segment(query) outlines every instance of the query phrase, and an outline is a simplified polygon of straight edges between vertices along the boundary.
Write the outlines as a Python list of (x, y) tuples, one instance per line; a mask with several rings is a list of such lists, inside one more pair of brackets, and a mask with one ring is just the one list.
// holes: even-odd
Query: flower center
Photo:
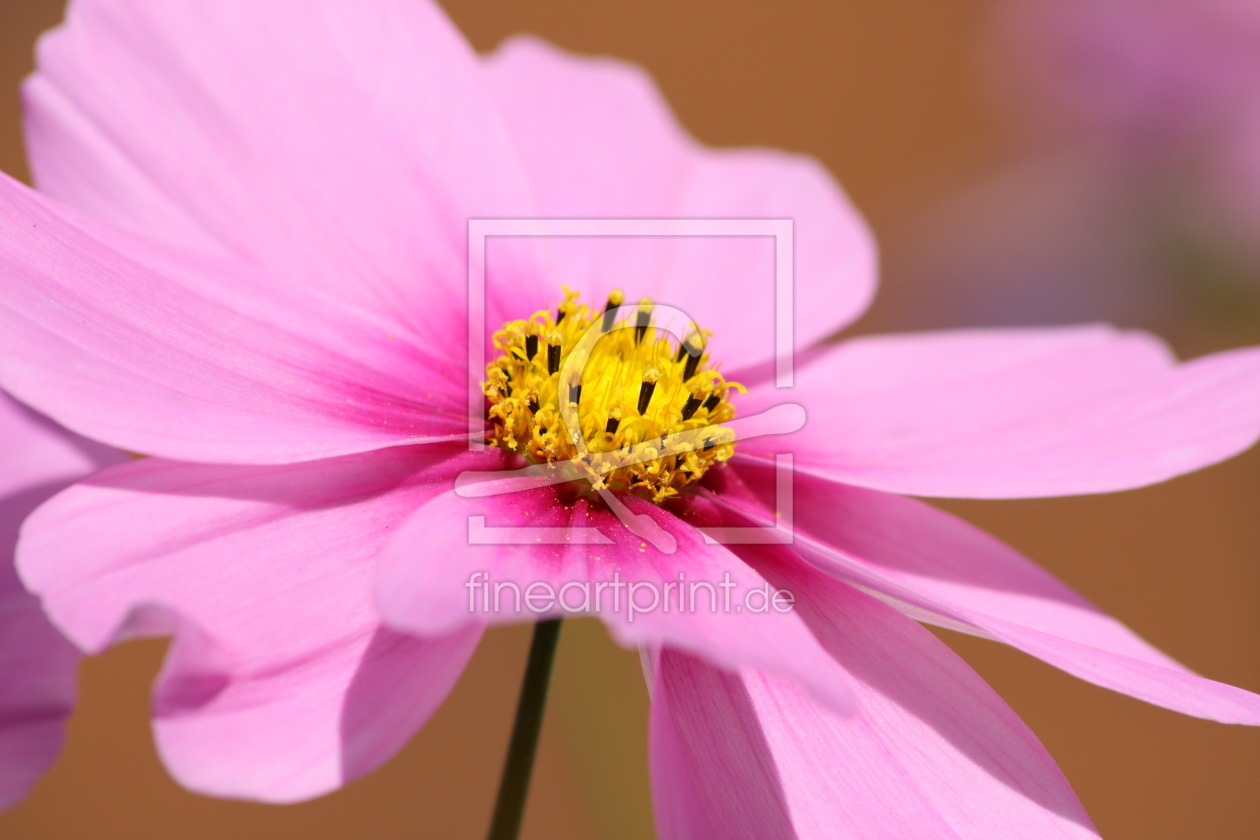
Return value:
[(705, 348), (710, 333), (691, 328), (683, 339), (653, 324), (654, 306), (646, 298), (634, 307), (625, 307), (622, 292), (614, 290), (602, 312), (578, 302), (578, 294), (565, 288), (565, 298), (555, 312), (541, 310), (528, 319), (508, 323), (492, 337), (500, 355), (488, 365), (483, 391), (489, 401), (490, 442), (539, 463), (572, 461), (580, 465), (582, 474), (597, 488), (638, 495), (659, 503), (701, 478), (714, 462), (728, 460), (734, 451), (734, 433), (721, 425), (735, 417), (727, 396), (744, 386), (725, 380), (712, 364)]

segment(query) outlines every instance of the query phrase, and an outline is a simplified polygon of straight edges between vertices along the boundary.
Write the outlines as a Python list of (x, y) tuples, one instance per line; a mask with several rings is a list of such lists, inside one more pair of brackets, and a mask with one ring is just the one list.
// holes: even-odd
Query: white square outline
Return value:
[[(481, 439), (484, 433), (482, 379), (485, 368), (485, 260), (486, 240), (491, 236), (510, 237), (558, 236), (571, 237), (768, 237), (774, 240), (774, 328), (775, 388), (781, 389), (794, 387), (794, 221), (790, 219), (744, 219), (618, 218), (594, 219), (533, 218), (469, 218), (467, 226), (468, 269), (469, 451), (482, 452), (489, 448)], [(737, 527), (697, 527), (708, 544), (781, 544), (793, 542), (793, 506), (792, 455), (775, 454), (776, 492), (776, 524), (769, 526)], [(469, 516), (469, 544), (608, 544), (613, 542), (596, 528), (552, 528), (528, 526), (486, 527), (484, 516)]]

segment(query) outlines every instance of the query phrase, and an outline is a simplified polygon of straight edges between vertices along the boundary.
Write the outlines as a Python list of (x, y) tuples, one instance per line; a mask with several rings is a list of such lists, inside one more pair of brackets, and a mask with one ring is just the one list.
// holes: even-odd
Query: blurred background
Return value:
[[(850, 333), (946, 327), (1104, 321), (1158, 331), (1185, 357), (1260, 340), (1260, 6), (1252, 0), (791, 0), (749, 1), (447, 0), (446, 9), (478, 49), (487, 50), (512, 33), (532, 32), (576, 52), (617, 56), (647, 67), (690, 132), (709, 145), (766, 145), (807, 153), (825, 162), (870, 220), (882, 245), (883, 281), (875, 308)], [(491, 631), (448, 703), (404, 751), (380, 772), (322, 800), (283, 808), (206, 799), (184, 792), (167, 779), (154, 753), (147, 725), (148, 690), (165, 647), (159, 642), (128, 643), (85, 663), (65, 756), (25, 802), (0, 816), (0, 835), (9, 838), (479, 838), (488, 822), (528, 643), (527, 627)], [(1206, 676), (1260, 692), (1260, 449), (1223, 465), (1145, 490), (1103, 496), (1037, 501), (941, 503), (1026, 552), (1174, 657)], [(941, 635), (1003, 695), (1054, 755), (1102, 832), (1110, 840), (1260, 837), (1260, 731), (1186, 718), (1075, 680), (1011, 649), (942, 631)], [(613, 840), (653, 837), (646, 763), (646, 696), (636, 654), (616, 648), (594, 621), (566, 623), (524, 833), (527, 838)], [(0, 169), (25, 180), (17, 86), (32, 67), (33, 41), (62, 16), (61, 0), (0, 1)]]

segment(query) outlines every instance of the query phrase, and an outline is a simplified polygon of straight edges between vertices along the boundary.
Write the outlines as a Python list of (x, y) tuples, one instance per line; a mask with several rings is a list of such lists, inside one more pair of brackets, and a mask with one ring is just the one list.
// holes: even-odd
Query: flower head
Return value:
[[(44, 195), (0, 183), (0, 382), (77, 430), (154, 457), (116, 467), (59, 495), (31, 518), (19, 562), (55, 619), (87, 650), (105, 647), (125, 628), (165, 629), (178, 637), (154, 701), (157, 735), (166, 763), (184, 784), (209, 793), (283, 801), (320, 794), (378, 766), (418, 728), (447, 693), (486, 624), (581, 612), (597, 613), (620, 643), (645, 647), (651, 660), (653, 781), (661, 836), (1093, 836), (1088, 819), (1045, 750), (989, 687), (912, 619), (933, 621), (1002, 640), (1090, 680), (1199, 716), (1260, 724), (1260, 697), (1192, 675), (1010, 549), (942, 513), (892, 493), (1000, 497), (1122, 490), (1198, 468), (1251, 445), (1260, 425), (1260, 352), (1243, 350), (1178, 366), (1156, 340), (1103, 328), (964, 333), (818, 343), (861, 311), (874, 288), (874, 252), (866, 229), (825, 171), (802, 158), (761, 150), (709, 152), (681, 132), (642, 73), (615, 62), (572, 58), (527, 38), (478, 59), (431, 3), (397, 0), (362, 6), (333, 2), (111, 3), (83, 0), (41, 48), (40, 71), (26, 88), (34, 169)], [(772, 250), (766, 241), (601, 237), (496, 243), (486, 258), (487, 370), (470, 370), (465, 238), (469, 218), (792, 218), (797, 283), (792, 321), (802, 363), (793, 394), (810, 419), (795, 435), (723, 439), (736, 423), (774, 408)], [(720, 609), (721, 588), (795, 597), (788, 610)], [(644, 298), (686, 313), (696, 328), (659, 334)], [(785, 512), (777, 492), (794, 488), (792, 541), (765, 537)], [(589, 357), (565, 378), (566, 349), (595, 329)], [(547, 477), (577, 460), (590, 469), (580, 485)], [(696, 433), (721, 436), (667, 451), (653, 442)], [(718, 529), (756, 529), (763, 536), (725, 544)], [(469, 419), (494, 446), (469, 447)], [(465, 473), (497, 475), (471, 488), (456, 482)], [(497, 492), (523, 469), (528, 486)], [(622, 598), (623, 609), (598, 609), (601, 596)], [(483, 402), (469, 418), (468, 385)]]
[(579, 462), (596, 487), (632, 493), (660, 503), (703, 478), (712, 465), (730, 459), (735, 435), (721, 425), (735, 416), (728, 398), (744, 388), (736, 383), (728, 383), (712, 364), (702, 333), (675, 340), (669, 332), (652, 325), (653, 307), (649, 298), (639, 302), (630, 317), (618, 318), (625, 297), (614, 289), (602, 311), (592, 311), (570, 290), (556, 310), (536, 313), (529, 321), (512, 321), (493, 336), (499, 355), (488, 367), (483, 391), (489, 403), (490, 441), (539, 463)]

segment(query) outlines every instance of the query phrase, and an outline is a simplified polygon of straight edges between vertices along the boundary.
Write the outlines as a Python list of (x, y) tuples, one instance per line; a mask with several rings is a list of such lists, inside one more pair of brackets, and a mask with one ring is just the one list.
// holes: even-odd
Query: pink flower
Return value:
[[(767, 583), (796, 595), (796, 609), (771, 615), (709, 610), (600, 614), (618, 641), (651, 651), (653, 787), (661, 836), (1091, 837), (1093, 828), (1060, 772), (1029, 730), (971, 670), (911, 618), (997, 638), (1091, 681), (1191, 715), (1260, 724), (1260, 696), (1192, 675), (1012, 550), (948, 515), (894, 493), (1000, 498), (1119, 490), (1166, 479), (1241, 452), (1260, 432), (1260, 350), (1235, 351), (1178, 365), (1155, 339), (1102, 327), (957, 333), (853, 340), (813, 352), (791, 391), (776, 392), (766, 373), (772, 342), (769, 244), (759, 240), (596, 239), (492, 242), (487, 263), (487, 331), (557, 305), (566, 282), (597, 306), (617, 287), (680, 307), (714, 333), (705, 353), (750, 392), (733, 400), (742, 418), (789, 399), (806, 405), (810, 420), (797, 435), (740, 441), (733, 456), (661, 506), (629, 493), (619, 503), (673, 537), (678, 551), (664, 554), (625, 529), (604, 506), (548, 488), (466, 499), (453, 488), (458, 474), (520, 466), (508, 451), (469, 452), (465, 226), (471, 217), (793, 218), (797, 342), (807, 349), (861, 312), (874, 289), (874, 252), (867, 231), (828, 176), (812, 161), (769, 151), (707, 152), (683, 134), (642, 72), (615, 62), (569, 58), (534, 40), (516, 40), (479, 60), (433, 5), (420, 2), (83, 2), (40, 47), (40, 71), (26, 87), (32, 160), (42, 195), (5, 180), (0, 188), (0, 383), (75, 430), (153, 457), (115, 467), (63, 493), (32, 515), (20, 549), (22, 574), (56, 620), (86, 651), (141, 632), (178, 637), (155, 693), (155, 731), (165, 763), (186, 786), (208, 793), (283, 802), (318, 795), (379, 766), (422, 724), (452, 686), (486, 622), (521, 620), (519, 613), (469, 610), (473, 572), (512, 582), (695, 581), (729, 580), (743, 593)], [(704, 541), (698, 528), (774, 524), (777, 453), (794, 456), (795, 543), (728, 547)], [(599, 526), (604, 544), (486, 546), (469, 541), (470, 515), (492, 526)], [(661, 359), (663, 382), (685, 363)]]
[(986, 324), (1055, 324), (1093, 317), (1176, 330), (1197, 315), (1245, 306), (1253, 314), (1260, 301), (1260, 7), (1252, 0), (1009, 0), (995, 4), (990, 75), (1006, 106), (1000, 115), (1019, 138), (986, 169), (956, 184), (900, 232), (901, 273), (919, 288), (899, 301), (901, 321), (931, 327)]
[(0, 393), (0, 810), (19, 801), (58, 757), (64, 737), (65, 724), (75, 702), (75, 676), (80, 653), (51, 625), (40, 608), (38, 600), (23, 588), (12, 562), (20, 525), (28, 514), (55, 493), (94, 470), (123, 461), (122, 454), (69, 433)]
[(1236, 131), (1258, 105), (1254, 81), (1260, 69), (1260, 12), (1247, 0), (1037, 0), (999, 5), (999, 31), (1005, 38), (999, 49), (1008, 57), (1007, 71), (1018, 77), (1032, 119), (1044, 119), (1047, 130), (1099, 131), (1118, 136), (1134, 148), (1162, 154), (1175, 153), (1178, 144)]
[[(1040, 165), (1026, 166), (1020, 185), (1025, 189), (1041, 169), (1043, 191), (1063, 201), (1084, 195), (1093, 199), (1068, 208), (1056, 223), (1067, 232), (1079, 224), (1079, 247), (1091, 241), (1089, 231), (1101, 227), (1114, 238), (1093, 240), (1095, 249), (1111, 249), (1111, 271), (1125, 271), (1127, 261), (1148, 278), (1178, 270), (1176, 257), (1189, 251), (1212, 254), (1208, 267), (1197, 265), (1181, 283), (1188, 291), (1211, 280), (1209, 269), (1235, 266), (1215, 283), (1239, 286), (1253, 297), (1260, 254), (1260, 48), (1260, 6), (1246, 0), (1028, 0), (999, 5), (1003, 81), (1042, 151)], [(1099, 201), (1124, 205), (1125, 219), (1072, 221), (1097, 214)], [(1104, 274), (1090, 279), (1106, 287), (1110, 279)], [(1024, 267), (1025, 273), (1040, 274), (1036, 262)], [(1080, 279), (1080, 296), (1093, 292)], [(1127, 234), (1134, 242), (1115, 244)], [(1072, 285), (1070, 274), (1059, 281)], [(1139, 224), (1148, 230), (1128, 231)]]

